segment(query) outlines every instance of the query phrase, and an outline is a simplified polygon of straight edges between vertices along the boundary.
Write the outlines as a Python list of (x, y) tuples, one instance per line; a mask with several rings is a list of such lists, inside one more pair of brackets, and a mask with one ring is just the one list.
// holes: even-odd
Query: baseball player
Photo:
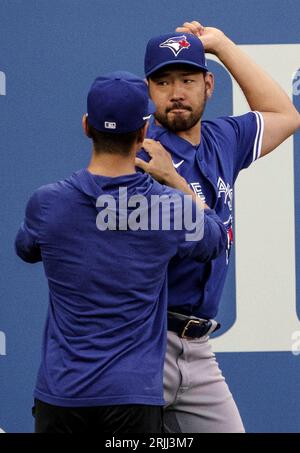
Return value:
[[(233, 238), (232, 230), (233, 214), (233, 187), (240, 170), (247, 168), (252, 162), (269, 153), (300, 127), (300, 116), (284, 91), (219, 29), (203, 26), (197, 21), (185, 23), (174, 32), (151, 39), (148, 43), (145, 56), (145, 74), (148, 80), (150, 96), (156, 105), (155, 120), (151, 122), (143, 149), (136, 161), (137, 166), (165, 184), (173, 185), (174, 173), (179, 173), (189, 184), (191, 189), (213, 209), (222, 220), (228, 231), (227, 249), (216, 259), (207, 263), (200, 263), (188, 257), (174, 257), (170, 264), (168, 274), (169, 295), (168, 306), (168, 343), (164, 373), (166, 430), (172, 432), (244, 432), (244, 427), (235, 403), (217, 363), (209, 342), (209, 336), (202, 328), (203, 323), (216, 317), (228, 267), (228, 261)], [(212, 96), (214, 83), (213, 75), (207, 70), (205, 51), (216, 55), (240, 85), (250, 107), (251, 111), (241, 116), (219, 118), (212, 121), (201, 121), (206, 102)]]
[[(163, 368), (166, 341), (166, 322), (167, 308), (166, 277), (168, 264), (173, 255), (192, 256), (201, 261), (213, 259), (226, 248), (227, 233), (222, 223), (211, 209), (200, 210), (196, 203), (186, 205), (183, 193), (161, 185), (148, 175), (135, 172), (135, 157), (144, 140), (149, 116), (155, 110), (144, 81), (129, 73), (119, 72), (96, 78), (89, 92), (87, 103), (88, 115), (83, 117), (83, 127), (86, 134), (93, 142), (92, 158), (87, 169), (80, 170), (67, 179), (42, 187), (35, 192), (28, 202), (25, 219), (16, 237), (16, 252), (24, 261), (32, 263), (42, 261), (49, 286), (49, 306), (44, 333), (41, 362), (35, 389), (35, 432), (87, 433), (94, 430), (117, 433), (142, 432), (162, 432)], [(169, 214), (170, 228), (148, 228), (153, 196), (176, 202)], [(184, 217), (189, 209), (202, 229), (192, 238), (186, 235), (192, 231)], [(185, 190), (185, 182), (177, 173), (173, 183)], [(141, 202), (142, 210), (134, 211), (136, 204)], [(175, 227), (175, 222), (182, 219), (181, 228)], [(147, 223), (137, 225), (138, 216)]]

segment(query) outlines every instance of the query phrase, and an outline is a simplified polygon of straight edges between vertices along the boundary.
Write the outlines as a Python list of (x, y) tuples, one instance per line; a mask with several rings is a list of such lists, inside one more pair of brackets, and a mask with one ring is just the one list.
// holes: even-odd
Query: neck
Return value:
[(201, 140), (201, 123), (200, 120), (197, 124), (190, 129), (185, 131), (178, 131), (176, 134), (180, 137), (191, 143), (193, 146), (198, 145), (200, 144)]
[(112, 177), (116, 177), (136, 173), (135, 164), (135, 159), (136, 153), (132, 152), (128, 155), (124, 156), (120, 154), (112, 154), (106, 153), (100, 154), (96, 154), (94, 150), (93, 151), (92, 158), (87, 168), (90, 173), (97, 175)]
[[(194, 146), (200, 144), (201, 140), (201, 120), (199, 120), (199, 122), (189, 129), (184, 131), (180, 131), (174, 132), (175, 134), (184, 139), (190, 143)], [(157, 121), (156, 119), (156, 123), (160, 126), (163, 126)]]

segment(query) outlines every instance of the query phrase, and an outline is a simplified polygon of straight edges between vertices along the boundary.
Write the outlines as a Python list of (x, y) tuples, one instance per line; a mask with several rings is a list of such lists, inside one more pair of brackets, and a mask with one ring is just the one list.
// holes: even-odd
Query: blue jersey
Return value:
[[(233, 239), (232, 229), (233, 215), (233, 186), (240, 170), (246, 168), (260, 156), (263, 132), (263, 116), (258, 112), (250, 112), (241, 116), (233, 117), (222, 117), (212, 121), (201, 121), (201, 140), (199, 146), (194, 146), (174, 133), (158, 126), (152, 121), (148, 131), (148, 138), (158, 140), (171, 153), (174, 165), (180, 175), (184, 177), (196, 194), (202, 198), (216, 213), (226, 226), (228, 233), (228, 240), (227, 249), (216, 259), (208, 263), (203, 264), (189, 258), (174, 257), (170, 263), (168, 275), (169, 285), (169, 310), (188, 315), (192, 315), (203, 318), (212, 318), (216, 316), (227, 272), (229, 255)], [(139, 154), (140, 158), (149, 161), (149, 156), (143, 149)]]
[(201, 260), (207, 260), (217, 255), (226, 247), (226, 230), (213, 211), (206, 211), (204, 218), (204, 238), (198, 242), (186, 240), (185, 230), (125, 230), (121, 229), (100, 231), (95, 222), (102, 208), (95, 202), (100, 195), (108, 195), (118, 199), (119, 186), (127, 187), (128, 197), (142, 195), (148, 199), (152, 194), (171, 196), (175, 191), (154, 181), (149, 175), (138, 173), (115, 178), (111, 178), (91, 175), (87, 170), (81, 170), (68, 179), (42, 187), (33, 194), (27, 206), (25, 220), (18, 233), (16, 240), (16, 249), (19, 256), (27, 262), (37, 262), (42, 260), (49, 287), (49, 306), (44, 333), (41, 364), (35, 390), (35, 397), (47, 403), (62, 406), (90, 406), (122, 404), (140, 404), (163, 405), (163, 368), (166, 339), (166, 324), (167, 302), (166, 283), (167, 267), (170, 260), (176, 254), (193, 256)]

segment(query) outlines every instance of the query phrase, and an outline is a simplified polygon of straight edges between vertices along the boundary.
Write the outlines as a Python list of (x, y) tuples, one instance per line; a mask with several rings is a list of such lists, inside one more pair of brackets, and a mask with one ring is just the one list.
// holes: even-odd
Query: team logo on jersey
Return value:
[(193, 182), (189, 184), (191, 185), (191, 186), (196, 195), (200, 197), (204, 203), (205, 201), (206, 203), (206, 199), (204, 194), (202, 190), (202, 188), (199, 182)]
[(227, 204), (230, 210), (231, 211), (232, 211), (233, 191), (229, 184), (225, 184), (221, 177), (219, 177), (217, 187), (218, 185), (218, 198), (220, 198), (222, 193), (223, 195), (224, 193), (224, 204)]
[(185, 49), (187, 49), (191, 46), (186, 37), (187, 36), (181, 35), (183, 36), (178, 36), (172, 37), (168, 39), (159, 45), (159, 47), (164, 48), (168, 48), (172, 51), (176, 58), (180, 52)]

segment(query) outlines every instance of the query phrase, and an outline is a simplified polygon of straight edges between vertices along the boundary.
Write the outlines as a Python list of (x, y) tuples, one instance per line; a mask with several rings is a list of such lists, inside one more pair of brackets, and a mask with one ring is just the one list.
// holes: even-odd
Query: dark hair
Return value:
[(141, 141), (142, 137), (142, 127), (136, 131), (127, 133), (117, 133), (105, 132), (99, 131), (92, 126), (87, 123), (87, 129), (88, 137), (92, 139), (94, 145), (94, 149), (97, 154), (103, 153), (118, 154), (125, 155), (129, 154), (131, 148), (136, 141)]
[(190, 64), (186, 63), (174, 63), (172, 64), (168, 64), (158, 69), (147, 77), (148, 82), (150, 80), (148, 79), (154, 80), (159, 77), (166, 72), (168, 72), (174, 70), (185, 70), (190, 73), (203, 73), (204, 78), (205, 78), (206, 72), (199, 68)]

